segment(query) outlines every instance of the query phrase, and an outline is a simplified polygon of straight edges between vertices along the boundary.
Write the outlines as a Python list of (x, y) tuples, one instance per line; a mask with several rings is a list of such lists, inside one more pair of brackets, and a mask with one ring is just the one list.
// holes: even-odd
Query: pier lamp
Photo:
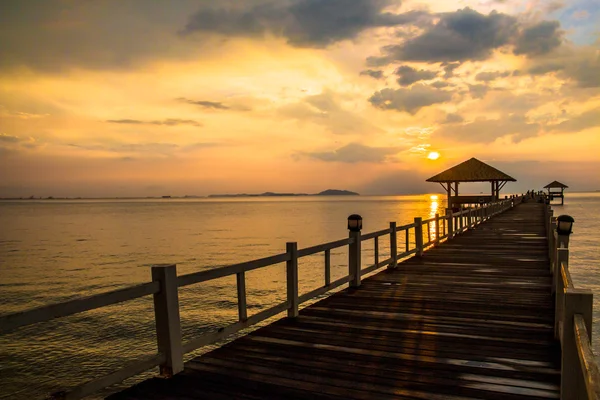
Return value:
[(348, 229), (353, 232), (357, 232), (361, 231), (362, 227), (362, 217), (357, 214), (353, 214), (348, 217)]
[(567, 215), (561, 215), (557, 217), (557, 226), (556, 230), (559, 235), (570, 235), (572, 232), (572, 228), (574, 221), (574, 220), (571, 216)]

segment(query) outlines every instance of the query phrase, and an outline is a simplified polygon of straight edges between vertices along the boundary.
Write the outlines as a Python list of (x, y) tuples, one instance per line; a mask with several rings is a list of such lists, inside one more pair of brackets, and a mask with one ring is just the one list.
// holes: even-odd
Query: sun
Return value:
[(427, 157), (428, 159), (432, 160), (436, 160), (440, 157), (440, 153), (433, 151), (435, 152), (430, 152)]

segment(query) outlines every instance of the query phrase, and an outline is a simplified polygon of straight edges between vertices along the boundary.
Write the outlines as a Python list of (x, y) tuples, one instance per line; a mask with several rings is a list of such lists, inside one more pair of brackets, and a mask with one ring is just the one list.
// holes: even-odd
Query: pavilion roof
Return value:
[(426, 180), (429, 182), (439, 182), (443, 183), (452, 182), (479, 182), (502, 181), (515, 181), (517, 180), (499, 170), (487, 164), (482, 162), (475, 158), (470, 159), (436, 175)]
[(568, 188), (568, 186), (562, 183), (557, 181), (554, 181), (550, 183), (547, 185), (543, 187), (545, 188)]

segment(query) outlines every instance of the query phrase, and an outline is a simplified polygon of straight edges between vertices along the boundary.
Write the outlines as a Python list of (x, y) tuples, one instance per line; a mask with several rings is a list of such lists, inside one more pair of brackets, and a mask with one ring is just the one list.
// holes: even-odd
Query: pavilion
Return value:
[[(550, 200), (554, 199), (555, 198), (561, 198), (561, 205), (564, 205), (564, 190), (569, 187), (568, 186), (562, 183), (557, 181), (554, 181), (549, 184), (543, 187), (548, 190), (548, 196)], [(554, 191), (552, 189), (559, 189)]]
[[(517, 180), (510, 176), (487, 164), (482, 162), (475, 158), (470, 159), (436, 175), (428, 179), (427, 182), (438, 182), (444, 189), (447, 193), (448, 199), (448, 208), (453, 208), (458, 207), (463, 204), (483, 204), (498, 200), (500, 191), (505, 186), (507, 182), (514, 182)], [(491, 195), (467, 196), (459, 196), (459, 183), (464, 182), (491, 182)]]

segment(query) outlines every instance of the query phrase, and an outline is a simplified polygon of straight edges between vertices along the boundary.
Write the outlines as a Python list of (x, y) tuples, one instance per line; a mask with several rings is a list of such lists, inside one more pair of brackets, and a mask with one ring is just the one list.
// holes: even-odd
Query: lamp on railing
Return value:
[(574, 221), (574, 220), (571, 216), (567, 215), (561, 215), (557, 217), (557, 226), (556, 230), (559, 236), (560, 235), (570, 235), (572, 232), (572, 228)]
[(348, 217), (348, 230), (352, 231), (353, 232), (357, 232), (362, 230), (362, 218), (359, 214), (353, 214)]

